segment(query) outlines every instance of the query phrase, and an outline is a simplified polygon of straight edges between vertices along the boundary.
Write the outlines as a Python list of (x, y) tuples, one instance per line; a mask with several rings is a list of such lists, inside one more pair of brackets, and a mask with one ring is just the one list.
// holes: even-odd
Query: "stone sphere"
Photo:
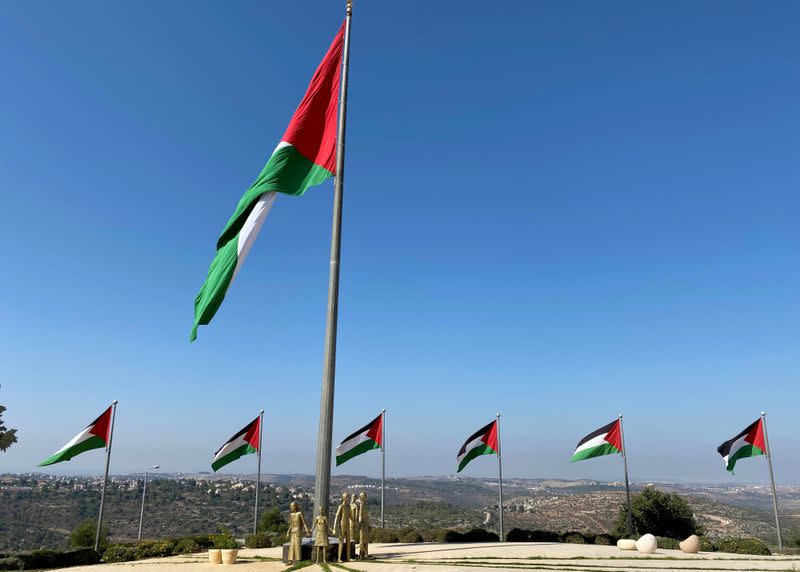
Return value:
[(621, 539), (617, 541), (617, 545), (620, 550), (636, 550), (636, 541), (629, 539)]
[(679, 543), (679, 547), (684, 553), (691, 554), (695, 554), (699, 552), (700, 546), (700, 541), (699, 537), (695, 535), (692, 535), (685, 540)]
[(637, 542), (636, 540), (635, 546), (638, 552), (645, 554), (655, 554), (657, 547), (657, 540), (655, 536), (651, 534), (644, 534)]

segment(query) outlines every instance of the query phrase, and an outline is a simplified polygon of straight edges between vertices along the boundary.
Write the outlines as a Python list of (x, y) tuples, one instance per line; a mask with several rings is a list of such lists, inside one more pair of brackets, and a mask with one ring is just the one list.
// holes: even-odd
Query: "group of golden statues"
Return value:
[[(367, 505), (367, 494), (362, 491), (358, 497), (354, 494), (343, 493), (341, 503), (337, 509), (331, 533), (339, 538), (338, 551), (338, 562), (343, 562), (349, 559), (352, 544), (358, 533), (358, 555), (360, 559), (367, 558), (370, 533), (370, 521)], [(292, 564), (298, 562), (301, 558), (301, 548), (303, 533), (310, 536), (315, 529), (316, 533), (314, 538), (315, 556), (315, 562), (319, 562), (320, 553), (322, 554), (323, 562), (327, 562), (327, 551), (329, 544), (329, 526), (327, 517), (320, 507), (320, 513), (315, 519), (312, 530), (308, 529), (301, 511), (297, 502), (291, 502), (290, 507), (291, 512), (287, 538), (289, 545), (288, 563)]]

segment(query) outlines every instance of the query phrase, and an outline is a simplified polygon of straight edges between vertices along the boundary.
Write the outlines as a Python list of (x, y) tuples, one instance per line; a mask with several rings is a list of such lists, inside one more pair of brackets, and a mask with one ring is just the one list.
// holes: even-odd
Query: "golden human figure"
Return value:
[(349, 560), (351, 539), (350, 532), (350, 527), (352, 515), (349, 500), (349, 494), (343, 493), (341, 503), (337, 510), (334, 521), (333, 532), (336, 536), (337, 526), (339, 531), (338, 536), (339, 541), (338, 554), (339, 563)]
[(301, 561), (301, 548), (303, 533), (310, 534), (301, 511), (297, 502), (290, 502), (290, 509), (289, 526), (286, 537), (290, 542), (287, 561), (290, 565)]
[(350, 531), (350, 535), (351, 541), (354, 545), (357, 541), (358, 537), (358, 516), (359, 512), (358, 499), (357, 495), (354, 492), (351, 497), (350, 507), (351, 511)]
[(370, 532), (371, 530), (370, 519), (367, 507), (367, 496), (365, 492), (361, 492), (359, 496), (359, 511), (358, 516), (359, 526), (359, 558), (364, 559), (368, 557), (368, 547), (370, 539)]
[(327, 550), (329, 545), (328, 534), (329, 533), (327, 516), (323, 514), (323, 507), (320, 507), (318, 516), (316, 518), (312, 530), (316, 529), (315, 541), (314, 544), (316, 557), (315, 562), (319, 564), (319, 554), (322, 553), (323, 557), (323, 562), (327, 563)]

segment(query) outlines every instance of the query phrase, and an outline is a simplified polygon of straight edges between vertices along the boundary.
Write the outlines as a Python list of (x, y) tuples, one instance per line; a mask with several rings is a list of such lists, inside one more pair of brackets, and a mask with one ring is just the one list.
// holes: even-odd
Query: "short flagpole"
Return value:
[(381, 488), (381, 528), (385, 528), (385, 418), (386, 410), (382, 408), (381, 415), (382, 416), (381, 423), (381, 451), (382, 465)]
[(336, 170), (334, 178), (333, 218), (332, 229), (328, 295), (323, 373), (318, 433), (314, 507), (314, 514), (327, 515), (329, 510), (332, 445), (332, 432), (334, 401), (337, 328), (338, 317), (339, 273), (343, 196), (347, 87), (349, 67), (350, 36), (352, 12), (352, 0), (346, 0), (346, 14), (342, 64), (342, 69), (336, 156)]
[(772, 492), (774, 513), (778, 538), (778, 545), (779, 551), (783, 551), (783, 545), (781, 527), (779, 519), (777, 496), (772, 463), (772, 456), (767, 431), (766, 412), (761, 413), (766, 449), (766, 455), (767, 459)]
[(624, 471), (627, 502), (627, 528), (629, 537), (633, 535), (632, 506), (629, 482), (627, 458), (627, 451), (625, 443), (623, 424), (623, 414), (619, 414), (620, 432), (622, 448), (622, 453), (624, 464)]
[(504, 543), (504, 531), (503, 508), (503, 491), (502, 468), (502, 459), (500, 439), (500, 427), (499, 423), (500, 419), (500, 413), (496, 413), (497, 433), (497, 439), (498, 449), (497, 453), (499, 477), (499, 514), (500, 536), (499, 541)]
[(107, 454), (106, 459), (104, 478), (101, 495), (98, 519), (94, 548), (95, 552), (99, 552), (101, 530), (103, 521), (104, 507), (108, 478), (114, 427), (116, 407), (118, 402), (119, 401), (115, 400), (112, 403), (112, 407), (111, 424), (109, 434), (109, 438), (106, 449)]
[(261, 410), (259, 416), (259, 436), (257, 456), (257, 475), (255, 495), (254, 521), (253, 534), (257, 533), (259, 505), (259, 492), (261, 479), (261, 463), (263, 427), (263, 420), (264, 410)]

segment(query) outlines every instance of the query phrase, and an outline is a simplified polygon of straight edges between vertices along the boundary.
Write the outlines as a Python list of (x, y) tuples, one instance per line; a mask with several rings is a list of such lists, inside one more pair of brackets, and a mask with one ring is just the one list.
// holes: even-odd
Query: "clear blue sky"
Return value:
[[(633, 479), (730, 480), (714, 448), (768, 409), (778, 480), (796, 482), (800, 464), (800, 328), (800, 214), (799, 5), (793, 2), (395, 2), (356, 0), (352, 47), (335, 435), (336, 442), (386, 407), (389, 474), (451, 474), (461, 441), (501, 410), (506, 473), (513, 476), (619, 479), (619, 458), (567, 463), (578, 438), (625, 411)], [(20, 443), (0, 457), (0, 471), (29, 471), (94, 418), (113, 398), (120, 401), (112, 472), (134, 471), (156, 462), (168, 471), (208, 470), (212, 451), (262, 408), (266, 410), (264, 472), (312, 472), (314, 468), (328, 267), (332, 182), (313, 189), (301, 198), (280, 197), (216, 320), (189, 345), (193, 300), (213, 256), (216, 236), (277, 142), (343, 16), (343, 2), (294, 0), (287, 2), (5, 2), (0, 8), (0, 193), (0, 235), (5, 246), (0, 294), (0, 394), (8, 424), (19, 428)], [(49, 471), (101, 472), (102, 454), (95, 451)], [(741, 463), (736, 481), (764, 481), (766, 466), (762, 459)], [(380, 457), (373, 453), (344, 466), (348, 473), (378, 475)], [(494, 475), (496, 464), (486, 457), (469, 466), (468, 474)], [(234, 472), (255, 470), (251, 457), (229, 467)]]

